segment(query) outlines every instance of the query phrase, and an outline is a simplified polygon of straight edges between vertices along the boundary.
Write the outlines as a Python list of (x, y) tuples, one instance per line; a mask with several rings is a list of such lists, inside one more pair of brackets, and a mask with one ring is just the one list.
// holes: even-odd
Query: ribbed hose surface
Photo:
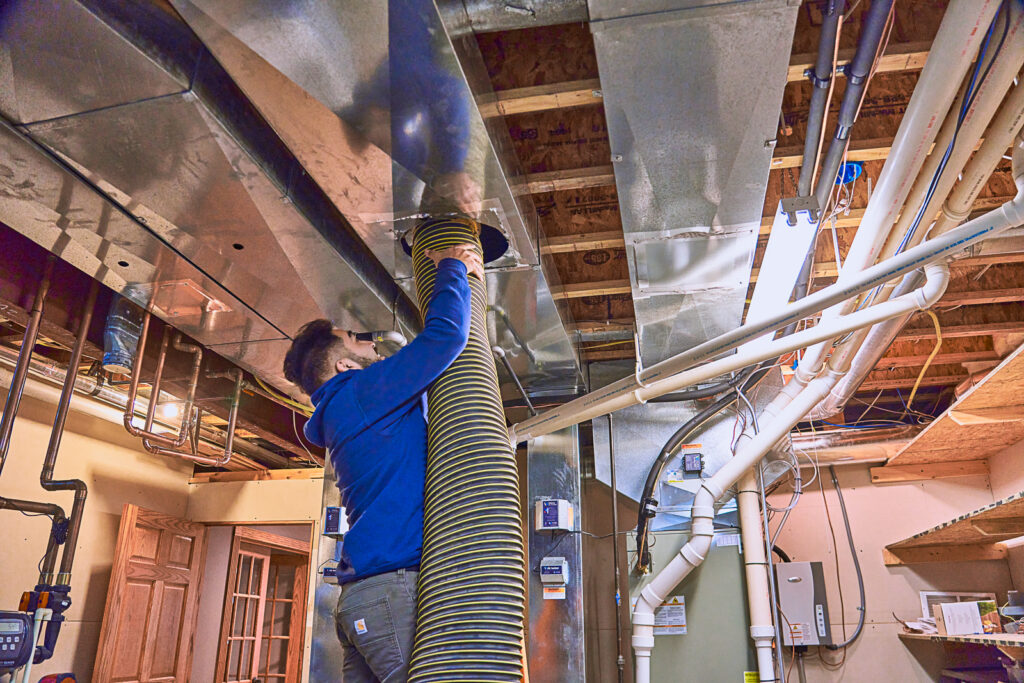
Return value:
[[(522, 681), (521, 652), (525, 598), (525, 550), (521, 528), (518, 475), (506, 428), (494, 362), (486, 332), (486, 291), (484, 283), (471, 276), (471, 328), (467, 347), (428, 391), (428, 438), (423, 550), (419, 578), (418, 618), (409, 680), (415, 682), (460, 681)], [(469, 219), (449, 218), (429, 220), (416, 229), (412, 248), (415, 280), (421, 312), (432, 297), (436, 266), (424, 253), (425, 249), (440, 250), (468, 242), (479, 246), (477, 224)]]

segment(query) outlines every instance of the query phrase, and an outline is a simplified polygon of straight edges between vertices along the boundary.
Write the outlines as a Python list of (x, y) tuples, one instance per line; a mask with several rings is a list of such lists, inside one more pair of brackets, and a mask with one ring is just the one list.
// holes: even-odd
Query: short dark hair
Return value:
[(286, 379), (300, 386), (306, 394), (312, 395), (318, 387), (335, 375), (335, 356), (344, 355), (344, 342), (334, 334), (333, 324), (329, 320), (321, 319), (309, 322), (302, 327), (294, 339), (284, 359), (283, 368)]

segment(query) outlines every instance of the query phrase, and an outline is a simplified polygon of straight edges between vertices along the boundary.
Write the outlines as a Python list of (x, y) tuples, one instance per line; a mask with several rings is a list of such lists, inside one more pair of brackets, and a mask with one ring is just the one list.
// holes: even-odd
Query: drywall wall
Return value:
[[(138, 440), (128, 436), (123, 427), (72, 411), (69, 416), (55, 471), (59, 478), (83, 478), (89, 488), (72, 578), (71, 604), (54, 659), (35, 668), (32, 675), (73, 671), (81, 682), (91, 678), (123, 504), (130, 503), (176, 517), (184, 517), (188, 500), (188, 482), (193, 467), (144, 453)], [(46, 493), (39, 486), (40, 469), (49, 438), (54, 407), (25, 396), (14, 427), (9, 455), (0, 480), (0, 495), (59, 503), (68, 511), (73, 497), (69, 492)], [(25, 517), (15, 511), (0, 511), (0, 546), (6, 550), (0, 577), (0, 605), (5, 609), (16, 609), (22, 592), (35, 586), (38, 575), (36, 564), (44, 551), (50, 525), (46, 517)], [(75, 396), (72, 405), (83, 399)], [(0, 395), (6, 398), (6, 387)]]
[[(989, 458), (990, 479), (993, 497), (998, 500), (1024, 491), (1024, 440), (1006, 448)], [(1024, 544), (1015, 540), (1008, 543), (1008, 562), (1014, 588), (1018, 590), (1024, 590)]]
[[(914, 681), (937, 681), (944, 657), (942, 645), (922, 642), (907, 646), (897, 637), (902, 628), (893, 618), (893, 613), (906, 620), (921, 616), (919, 590), (951, 590), (995, 592), (1000, 600), (1012, 586), (1007, 562), (933, 563), (899, 567), (884, 567), (881, 552), (884, 546), (993, 501), (987, 476), (980, 476), (879, 485), (871, 484), (868, 466), (836, 467), (850, 517), (850, 521), (865, 580), (867, 603), (865, 634), (847, 651), (844, 665), (836, 671), (826, 670), (815, 655), (807, 659), (808, 680), (816, 682), (885, 680)], [(796, 561), (822, 561), (824, 567), (833, 637), (841, 638), (843, 623), (851, 634), (857, 623), (857, 582), (847, 543), (838, 501), (826, 469), (821, 472), (835, 534), (844, 604), (841, 611), (836, 574), (835, 553), (818, 482), (811, 485), (791, 515), (777, 542)], [(780, 492), (769, 498), (776, 508), (787, 505), (790, 492)], [(838, 653), (825, 653), (830, 661), (839, 661)]]

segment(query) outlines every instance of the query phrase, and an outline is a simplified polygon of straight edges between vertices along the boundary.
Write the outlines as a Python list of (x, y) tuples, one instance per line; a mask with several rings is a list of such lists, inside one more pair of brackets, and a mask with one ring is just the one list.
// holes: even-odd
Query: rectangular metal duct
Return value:
[[(395, 238), (419, 217), (426, 196), (444, 201), (445, 190), (427, 162), (414, 173), (395, 160), (387, 122), (394, 97), (373, 91), (373, 81), (409, 55), (389, 41), (389, 16), (385, 6), (311, 2), (210, 4), (224, 22), (238, 21), (244, 41), (189, 2), (176, 2), (190, 26), (166, 3), (122, 3), (109, 0), (6, 2), (0, 9), (0, 112), (6, 121), (0, 139), (11, 151), (12, 167), (0, 167), (0, 194), (5, 202), (0, 220), (57, 252), (143, 305), (157, 292), (190, 302), (156, 312), (197, 340), (286, 390), (279, 366), (289, 339), (303, 322), (322, 316), (352, 328), (416, 327), (418, 316), (408, 294), (409, 261)], [(581, 382), (574, 353), (537, 258), (536, 212), (524, 212), (475, 108), (471, 106), (473, 177), (481, 188), (479, 214), (507, 235), (513, 247), (487, 274), (494, 305), (502, 310), (492, 329), (530, 389), (574, 389)], [(473, 101), (432, 2), (418, 16), (437, 34), (438, 64), (447, 71), (451, 101)], [(256, 50), (266, 42), (281, 61), (273, 65)], [(186, 322), (172, 313), (198, 309), (204, 314)], [(383, 104), (384, 122), (361, 114)], [(222, 323), (229, 310), (239, 321)]]
[(650, 365), (740, 325), (759, 227), (799, 3), (795, 0), (710, 1), (680, 0), (588, 0), (621, 209), (643, 364)]

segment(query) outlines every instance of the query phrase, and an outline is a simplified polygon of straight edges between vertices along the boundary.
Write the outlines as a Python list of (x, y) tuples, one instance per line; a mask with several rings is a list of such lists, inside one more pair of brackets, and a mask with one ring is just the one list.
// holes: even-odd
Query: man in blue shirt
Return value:
[(466, 346), (470, 324), (470, 293), (467, 276), (483, 277), (482, 261), (472, 244), (426, 253), (437, 265), (437, 273), (422, 332), (409, 345), (382, 361), (371, 342), (359, 342), (351, 331), (335, 331), (329, 320), (316, 320), (302, 327), (284, 360), (285, 377), (310, 394), (315, 411), (303, 430), (313, 444), (327, 448), (350, 527), (343, 542), (338, 578), (343, 587), (336, 614), (336, 628), (344, 653), (344, 679), (346, 683), (397, 683), (406, 681), (412, 650), (416, 616), (416, 582), (421, 553), (427, 440), (426, 389), (446, 370)]

